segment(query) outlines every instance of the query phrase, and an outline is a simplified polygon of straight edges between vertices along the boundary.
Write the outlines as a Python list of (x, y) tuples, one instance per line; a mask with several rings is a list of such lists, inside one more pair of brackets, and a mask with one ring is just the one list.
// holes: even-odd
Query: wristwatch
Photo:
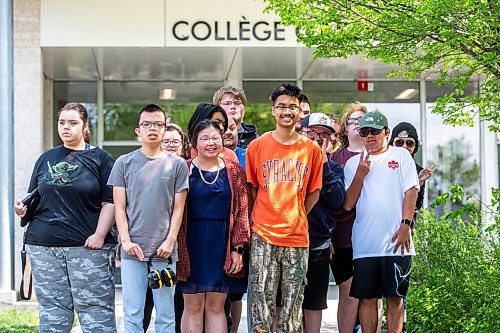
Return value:
[(237, 246), (239, 247), (233, 246), (231, 249), (232, 252), (237, 252), (239, 254), (243, 254), (244, 250), (243, 246)]
[(411, 227), (409, 228), (413, 228), (414, 224), (413, 220), (407, 219), (402, 219), (401, 222), (401, 224), (405, 224), (409, 226)]

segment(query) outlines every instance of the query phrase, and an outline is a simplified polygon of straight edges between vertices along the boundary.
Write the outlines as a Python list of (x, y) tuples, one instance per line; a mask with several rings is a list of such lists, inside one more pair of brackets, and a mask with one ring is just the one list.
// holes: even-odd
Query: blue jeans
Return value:
[[(145, 299), (148, 282), (147, 262), (145, 261), (122, 259), (121, 273), (122, 283), (124, 318), (124, 325), (126, 333), (143, 333), (143, 323)], [(153, 298), (156, 311), (155, 326), (156, 333), (175, 333), (174, 295), (175, 291), (175, 286), (173, 287), (165, 287), (157, 289), (153, 289)], [(152, 269), (162, 270), (168, 266), (166, 261), (153, 261), (153, 265)], [(175, 263), (171, 267), (175, 272)]]

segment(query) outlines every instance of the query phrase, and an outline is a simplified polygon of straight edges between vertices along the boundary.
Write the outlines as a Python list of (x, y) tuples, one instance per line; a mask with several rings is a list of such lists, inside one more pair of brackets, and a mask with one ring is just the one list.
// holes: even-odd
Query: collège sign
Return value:
[(42, 47), (245, 47), (297, 47), (295, 28), (291, 27), (283, 27), (278, 16), (271, 13), (263, 13), (266, 5), (262, 0), (94, 0), (42, 0), (40, 12), (40, 38)]
[(204, 0), (166, 0), (166, 46), (248, 46), (297, 46), (295, 29), (291, 27), (285, 27), (280, 24), (280, 18), (276, 15), (269, 13), (263, 13), (265, 6), (262, 0), (212, 0), (208, 1)]

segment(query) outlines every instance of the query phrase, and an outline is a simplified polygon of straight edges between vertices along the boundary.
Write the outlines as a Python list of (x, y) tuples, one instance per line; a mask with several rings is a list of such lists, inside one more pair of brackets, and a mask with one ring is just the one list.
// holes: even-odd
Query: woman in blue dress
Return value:
[(214, 332), (218, 333), (227, 330), (224, 308), (225, 299), (229, 292), (244, 292), (244, 283), (237, 283), (244, 277), (242, 256), (244, 247), (248, 245), (250, 236), (249, 221), (249, 194), (244, 171), (239, 164), (233, 161), (221, 158), (219, 154), (222, 147), (222, 131), (216, 122), (204, 120), (195, 127), (192, 139), (192, 145), (197, 151), (197, 156), (189, 162), (190, 170), (190, 187), (187, 202), (186, 220), (179, 233), (179, 262), (177, 268), (178, 277), (180, 281), (177, 286), (184, 295), (184, 311), (181, 323), (181, 332), (202, 332), (204, 324), (206, 333)]

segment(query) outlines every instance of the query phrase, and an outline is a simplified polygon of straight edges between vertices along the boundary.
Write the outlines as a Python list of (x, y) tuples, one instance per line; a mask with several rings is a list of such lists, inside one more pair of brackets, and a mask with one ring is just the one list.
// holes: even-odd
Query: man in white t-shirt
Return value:
[(387, 323), (389, 332), (401, 332), (403, 324), (403, 299), (408, 290), (411, 267), (411, 256), (415, 254), (410, 231), (419, 185), (418, 177), (412, 157), (405, 149), (388, 146), (389, 129), (387, 119), (381, 112), (368, 112), (360, 121), (359, 134), (366, 149), (366, 153), (363, 152), (347, 161), (344, 169), (346, 192), (343, 207), (348, 211), (356, 207), (356, 215), (352, 235), (354, 272), (350, 296), (360, 299), (359, 314), (363, 333), (375, 333), (378, 325), (377, 306), (377, 299), (385, 297), (387, 301)]

